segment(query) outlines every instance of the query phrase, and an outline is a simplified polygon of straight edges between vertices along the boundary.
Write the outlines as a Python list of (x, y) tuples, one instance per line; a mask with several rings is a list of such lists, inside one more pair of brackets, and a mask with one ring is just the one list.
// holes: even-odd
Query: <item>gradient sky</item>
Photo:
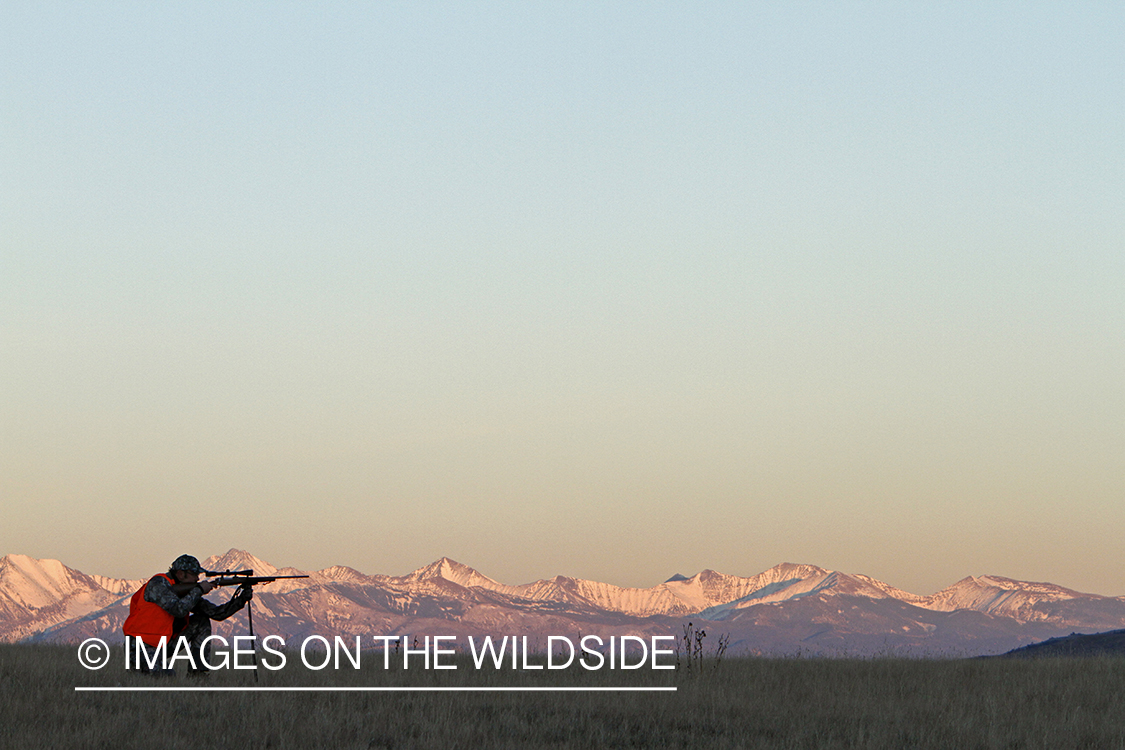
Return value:
[(921, 3), (83, 4), (7, 2), (0, 14), (0, 551), (59, 559), (86, 572), (142, 578), (185, 551), (202, 556), (242, 547), (273, 563), (311, 569), (344, 563), (368, 573), (402, 574), (446, 554), (508, 584), (561, 574), (643, 587), (706, 568), (748, 576), (786, 560), (865, 574), (924, 595), (969, 575), (994, 574), (1125, 595), (1125, 7), (1118, 3)]

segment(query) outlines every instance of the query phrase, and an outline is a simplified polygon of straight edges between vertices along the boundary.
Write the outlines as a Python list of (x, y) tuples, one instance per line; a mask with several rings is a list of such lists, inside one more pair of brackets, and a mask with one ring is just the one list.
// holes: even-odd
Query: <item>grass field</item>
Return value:
[(0, 650), (0, 748), (358, 748), (836, 748), (1125, 748), (1125, 658), (1014, 660), (851, 660), (729, 658), (700, 670), (614, 672), (475, 670), (462, 659), (457, 670), (383, 669), (381, 659), (365, 659), (363, 670), (306, 671), (294, 657), (281, 672), (260, 672), (261, 686), (676, 686), (677, 692), (616, 693), (246, 692), (76, 693), (75, 686), (254, 686), (251, 672), (218, 671), (203, 683), (187, 677), (156, 678), (124, 673), (120, 660), (97, 672), (80, 667), (75, 646), (1, 645)]

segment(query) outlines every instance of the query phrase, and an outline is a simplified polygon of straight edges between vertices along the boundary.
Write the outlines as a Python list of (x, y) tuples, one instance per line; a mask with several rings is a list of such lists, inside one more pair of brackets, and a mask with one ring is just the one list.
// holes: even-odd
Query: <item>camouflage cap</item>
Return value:
[(185, 554), (178, 557), (170, 566), (170, 570), (181, 570), (190, 573), (202, 573), (204, 572), (197, 558), (190, 555)]

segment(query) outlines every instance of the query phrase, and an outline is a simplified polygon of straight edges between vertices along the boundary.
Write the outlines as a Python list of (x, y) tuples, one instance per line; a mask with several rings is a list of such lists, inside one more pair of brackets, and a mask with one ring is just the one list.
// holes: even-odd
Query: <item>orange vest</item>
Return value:
[[(170, 642), (174, 632), (174, 617), (157, 604), (144, 600), (144, 594), (148, 581), (130, 599), (130, 613), (123, 626), (125, 636), (141, 637), (142, 641), (151, 646), (158, 647), (162, 636), (166, 636)], [(159, 577), (163, 578), (173, 585), (175, 580), (166, 574), (159, 574), (152, 579)]]

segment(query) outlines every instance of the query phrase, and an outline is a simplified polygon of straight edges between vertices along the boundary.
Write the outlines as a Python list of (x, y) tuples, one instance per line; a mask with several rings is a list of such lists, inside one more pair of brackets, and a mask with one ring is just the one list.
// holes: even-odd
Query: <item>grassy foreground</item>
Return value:
[(294, 656), (283, 671), (260, 673), (260, 686), (439, 685), (443, 686), (592, 685), (677, 686), (678, 692), (618, 693), (432, 693), (421, 692), (149, 693), (79, 693), (74, 687), (99, 685), (222, 686), (255, 685), (251, 672), (226, 670), (201, 683), (185, 676), (159, 679), (124, 673), (120, 658), (98, 672), (79, 666), (76, 646), (0, 645), (0, 748), (317, 748), (574, 748), (595, 747), (740, 748), (1125, 748), (1125, 659), (961, 660), (846, 660), (729, 658), (700, 670), (614, 672), (477, 670), (462, 660), (457, 671), (383, 669), (381, 657), (365, 657), (363, 669), (307, 671)]

